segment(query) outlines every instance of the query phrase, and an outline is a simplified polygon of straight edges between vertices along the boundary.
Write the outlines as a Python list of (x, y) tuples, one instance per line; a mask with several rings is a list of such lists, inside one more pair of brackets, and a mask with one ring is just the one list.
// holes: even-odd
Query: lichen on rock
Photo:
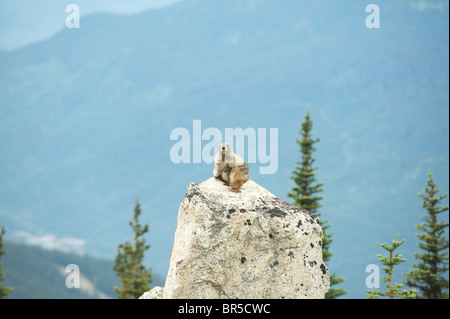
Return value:
[(323, 298), (329, 287), (329, 271), (322, 260), (322, 230), (317, 216), (308, 211), (285, 202), (251, 180), (247, 181), (241, 188), (241, 193), (231, 192), (227, 186), (213, 177), (200, 184), (190, 183), (178, 213), (178, 222), (169, 270), (163, 293), (163, 298), (319, 298)]

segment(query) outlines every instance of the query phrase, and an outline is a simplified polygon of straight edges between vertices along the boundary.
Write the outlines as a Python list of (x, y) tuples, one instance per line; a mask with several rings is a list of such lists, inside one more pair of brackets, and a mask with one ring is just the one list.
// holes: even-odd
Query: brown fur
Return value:
[(240, 187), (247, 181), (243, 179), (235, 179), (230, 183), (230, 187), (232, 191), (237, 193), (241, 192), (240, 189)]
[(218, 152), (215, 158), (215, 165), (214, 169), (213, 174), (216, 179), (220, 179), (229, 184), (232, 191), (239, 193), (240, 191), (240, 187), (248, 180), (249, 176), (249, 172), (248, 165), (244, 162), (240, 156), (234, 153), (229, 144), (221, 144)]

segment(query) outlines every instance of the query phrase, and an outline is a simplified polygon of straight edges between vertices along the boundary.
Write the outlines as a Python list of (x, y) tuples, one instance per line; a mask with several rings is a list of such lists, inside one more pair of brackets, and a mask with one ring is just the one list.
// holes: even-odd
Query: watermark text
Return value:
[(67, 4), (65, 11), (70, 14), (66, 17), (65, 23), (66, 27), (67, 28), (71, 29), (74, 28), (80, 28), (80, 10), (77, 4), (69, 4), (68, 6)]
[(370, 29), (375, 28), (377, 29), (380, 28), (380, 10), (378, 5), (374, 4), (368, 4), (365, 9), (366, 13), (370, 13), (366, 18), (365, 23), (366, 27)]
[(75, 264), (70, 264), (66, 266), (66, 273), (70, 273), (71, 274), (67, 275), (65, 283), (67, 288), (71, 289), (72, 288), (80, 288), (80, 273), (79, 266)]
[[(270, 128), (268, 133), (266, 128), (246, 128), (245, 130), (241, 128), (225, 128), (225, 143), (230, 144), (236, 154), (246, 158), (247, 163), (259, 163), (265, 165), (259, 167), (259, 174), (275, 174), (278, 168), (278, 128)], [(173, 129), (170, 134), (170, 140), (177, 141), (172, 147), (170, 151), (170, 158), (172, 162), (176, 164), (183, 163), (194, 163), (213, 163), (220, 144), (223, 143), (223, 136), (221, 131), (217, 128), (209, 127), (202, 131), (201, 120), (193, 120), (192, 135), (188, 129), (181, 127)], [(245, 142), (247, 139), (247, 154), (245, 151)], [(205, 145), (201, 145), (203, 141), (208, 141)]]
[(380, 270), (378, 265), (374, 264), (370, 264), (366, 266), (365, 272), (370, 274), (366, 277), (365, 284), (368, 289), (373, 289), (373, 288), (377, 289), (380, 288)]

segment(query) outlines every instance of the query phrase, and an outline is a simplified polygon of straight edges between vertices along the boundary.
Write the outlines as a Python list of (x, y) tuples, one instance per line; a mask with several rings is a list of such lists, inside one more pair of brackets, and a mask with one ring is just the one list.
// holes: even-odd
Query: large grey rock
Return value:
[(163, 293), (163, 298), (322, 298), (329, 289), (329, 272), (322, 259), (322, 230), (317, 216), (306, 210), (298, 208), (281, 200), (251, 180), (247, 181), (241, 188), (241, 193), (235, 193), (220, 181), (211, 178), (198, 185), (191, 182), (179, 209), (177, 226), (169, 270)]
[(164, 287), (156, 286), (139, 297), (139, 299), (162, 299), (163, 297), (163, 288)]

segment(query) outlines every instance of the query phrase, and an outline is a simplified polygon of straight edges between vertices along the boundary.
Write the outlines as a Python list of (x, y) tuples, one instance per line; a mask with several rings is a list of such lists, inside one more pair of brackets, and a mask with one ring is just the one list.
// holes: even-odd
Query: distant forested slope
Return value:
[[(3, 264), (6, 280), (5, 284), (15, 290), (10, 294), (10, 298), (14, 299), (27, 298), (40, 298), (44, 299), (51, 298), (63, 299), (74, 298), (116, 298), (113, 287), (119, 284), (116, 274), (112, 269), (113, 261), (101, 259), (53, 250), (47, 250), (36, 246), (32, 246), (10, 242), (6, 242), (5, 245), (7, 252), (0, 261)], [(80, 272), (80, 289), (66, 287), (66, 279), (71, 273), (66, 271), (66, 266), (70, 264), (74, 264), (78, 265)], [(164, 279), (160, 276), (154, 273), (152, 282), (156, 285), (164, 285)]]
[[(36, 246), (30, 246), (16, 243), (6, 242), (5, 247), (7, 253), (3, 256), (1, 261), (3, 265), (6, 279), (6, 285), (15, 289), (10, 295), (10, 298), (114, 298), (115, 294), (113, 290), (113, 286), (119, 284), (115, 273), (112, 269), (112, 261), (93, 258), (89, 256), (82, 256), (74, 254), (51, 250), (47, 250)], [(80, 289), (74, 288), (70, 289), (66, 287), (66, 279), (70, 272), (66, 272), (66, 266), (70, 264), (74, 264), (78, 265), (80, 272)]]

